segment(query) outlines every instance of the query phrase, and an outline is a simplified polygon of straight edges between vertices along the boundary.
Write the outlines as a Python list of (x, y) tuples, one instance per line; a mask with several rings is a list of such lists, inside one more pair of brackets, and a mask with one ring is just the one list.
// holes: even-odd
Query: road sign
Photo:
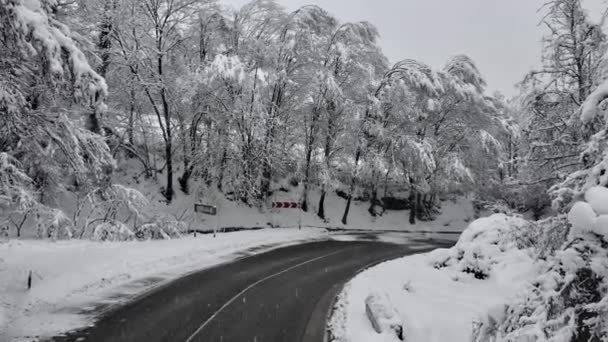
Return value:
[(296, 209), (301, 207), (300, 203), (296, 202), (273, 202), (272, 204), (272, 208), (283, 209)]
[(202, 204), (195, 204), (195, 212), (207, 215), (211, 215), (213, 216), (217, 215), (217, 208), (214, 206)]

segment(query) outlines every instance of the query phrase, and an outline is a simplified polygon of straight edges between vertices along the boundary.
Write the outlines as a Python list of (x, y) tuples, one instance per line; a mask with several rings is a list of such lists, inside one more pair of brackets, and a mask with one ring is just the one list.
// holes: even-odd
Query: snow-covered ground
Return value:
[[(18, 338), (30, 341), (37, 336), (46, 336), (89, 324), (91, 316), (86, 314), (105, 306), (120, 303), (142, 292), (188, 273), (238, 258), (250, 249), (255, 248), (257, 252), (306, 241), (326, 239), (329, 233), (322, 229), (267, 229), (259, 231), (249, 231), (212, 235), (201, 235), (172, 240), (140, 242), (108, 242), (104, 243), (81, 240), (51, 242), (47, 240), (14, 240), (0, 244), (0, 341), (7, 341)], [(29, 270), (33, 273), (31, 290), (26, 290)]]
[[(460, 232), (474, 218), (475, 213), (471, 200), (461, 197), (441, 202), (441, 213), (433, 222), (418, 222), (413, 225), (409, 223), (409, 210), (394, 211), (388, 210), (380, 217), (372, 217), (368, 211), (370, 202), (353, 201), (349, 213), (347, 226), (340, 223), (346, 204), (346, 200), (338, 196), (333, 191), (327, 194), (325, 202), (326, 223), (317, 216), (320, 191), (312, 190), (309, 196), (309, 212), (305, 213), (297, 209), (269, 209), (261, 210), (255, 207), (250, 207), (238, 202), (229, 201), (224, 196), (212, 193), (205, 192), (203, 196), (197, 195), (195, 190), (192, 195), (177, 194), (171, 205), (167, 206), (161, 199), (159, 194), (149, 190), (157, 187), (127, 182), (127, 185), (135, 188), (151, 199), (149, 212), (160, 213), (174, 219), (178, 218), (188, 223), (192, 229), (213, 230), (216, 226), (225, 227), (267, 227), (271, 225), (275, 227), (296, 227), (300, 224), (306, 227), (355, 229), (362, 230), (428, 231), (433, 232), (441, 231)], [(270, 201), (279, 202), (300, 202), (301, 194), (298, 188), (293, 188), (288, 192), (277, 192)], [(200, 216), (193, 212), (194, 204), (199, 202), (213, 205), (218, 208), (219, 217), (208, 217)]]
[(412, 256), (384, 263), (363, 272), (346, 285), (337, 302), (330, 324), (334, 341), (345, 342), (378, 342), (399, 341), (397, 337), (389, 332), (382, 334), (376, 333), (366, 315), (365, 300), (371, 294), (386, 294), (403, 322), (405, 341), (414, 342), (469, 341), (476, 322), (482, 322), (491, 314), (501, 313), (508, 302), (537, 275), (531, 250), (517, 248), (516, 236), (518, 229), (527, 223), (523, 220), (499, 214), (473, 222), (461, 236), (456, 246), (450, 249), (437, 250), (427, 254)]

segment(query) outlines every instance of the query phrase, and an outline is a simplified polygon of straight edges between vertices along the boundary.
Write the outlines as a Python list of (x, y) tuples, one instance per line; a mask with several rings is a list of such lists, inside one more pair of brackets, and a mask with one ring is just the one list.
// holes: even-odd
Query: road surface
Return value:
[(118, 341), (225, 342), (299, 342), (322, 342), (325, 330), (326, 316), (333, 300), (343, 284), (364, 267), (385, 260), (426, 251), (439, 247), (447, 247), (451, 243), (438, 241), (421, 241), (402, 245), (365, 241), (342, 242), (326, 241), (283, 248), (239, 260), (195, 273), (164, 286), (133, 302), (109, 312), (99, 319), (95, 326), (60, 337), (53, 338), (53, 341)]

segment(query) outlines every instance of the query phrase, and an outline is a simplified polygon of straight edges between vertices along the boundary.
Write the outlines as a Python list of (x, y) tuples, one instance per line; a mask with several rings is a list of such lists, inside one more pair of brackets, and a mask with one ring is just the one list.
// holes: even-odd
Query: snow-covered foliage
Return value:
[(548, 259), (536, 280), (523, 291), (515, 302), (509, 306), (506, 320), (501, 323), (497, 332), (498, 341), (518, 341), (523, 340), (550, 341), (602, 341), (608, 339), (608, 273), (608, 256), (606, 250), (607, 241), (596, 235), (581, 239), (577, 239)]
[(501, 214), (495, 215), (472, 222), (469, 226), (461, 235), (457, 243), (451, 250), (441, 250), (431, 254), (432, 265), (438, 269), (448, 268), (471, 276), (477, 279), (488, 279), (500, 272), (500, 265), (524, 259), (531, 263), (533, 255), (528, 249), (532, 246), (526, 237), (527, 231), (531, 229), (531, 225), (526, 220)]
[(125, 224), (132, 221), (135, 227), (147, 218), (148, 213), (145, 210), (149, 204), (148, 199), (137, 190), (118, 184), (113, 184), (106, 187), (93, 189), (83, 197), (78, 199), (76, 211), (74, 214), (74, 224), (79, 230), (79, 237), (87, 237), (91, 230), (93, 238), (100, 239), (100, 237), (110, 236), (111, 241), (126, 236), (120, 232), (125, 230), (132, 231)]
[(165, 218), (156, 218), (153, 222), (142, 225), (135, 230), (135, 235), (139, 240), (162, 239), (178, 238), (187, 233), (187, 227), (185, 222), (167, 219)]
[[(0, 80), (0, 111), (4, 114), (0, 117), (2, 153), (0, 152), (3, 215), (12, 220), (15, 215), (22, 215), (21, 224), (16, 224), (19, 232), (22, 225), (36, 226), (40, 237), (72, 237), (73, 224), (64, 210), (68, 209), (60, 201), (61, 194), (87, 187), (91, 184), (107, 183), (115, 163), (109, 148), (103, 138), (97, 134), (82, 128), (82, 112), (88, 111), (87, 123), (93, 116), (98, 118), (105, 108), (104, 100), (107, 94), (107, 87), (103, 78), (96, 73), (88, 63), (84, 52), (79, 49), (81, 38), (56, 18), (57, 2), (48, 0), (3, 0), (0, 4), (0, 18), (3, 23), (3, 34), (0, 38), (4, 47), (0, 55)], [(79, 105), (68, 110), (70, 103)]]
[(588, 203), (584, 202), (577, 202), (571, 209), (568, 214), (568, 220), (571, 225), (571, 227), (569, 239), (572, 240), (586, 232), (593, 226), (597, 218), (597, 215), (593, 209)]
[(62, 210), (56, 209), (43, 209), (37, 214), (39, 218), (37, 224), (37, 235), (41, 238), (64, 239), (69, 239), (73, 237), (73, 222)]
[(33, 206), (35, 202), (33, 197), (26, 189), (28, 184), (32, 182), (31, 178), (18, 167), (19, 162), (9, 154), (2, 152), (0, 155), (0, 202), (2, 206), (11, 206), (12, 204), (16, 204), (18, 208), (22, 210)]
[[(605, 186), (597, 186), (587, 190), (585, 196), (586, 202), (580, 201), (572, 206), (566, 219), (569, 227), (568, 243), (564, 245), (564, 237), (560, 230), (552, 232), (548, 231), (545, 236), (553, 236), (562, 247), (555, 249), (555, 253), (546, 253), (546, 248), (537, 247), (544, 257), (536, 262), (541, 266), (540, 276), (520, 294), (516, 301), (509, 305), (506, 318), (498, 326), (494, 334), (498, 341), (518, 341), (523, 339), (541, 341), (602, 341), (608, 338), (608, 254), (606, 250), (608, 243), (608, 218), (605, 214), (608, 197)], [(557, 220), (552, 225), (561, 228), (567, 227), (566, 222)]]
[(604, 187), (595, 187), (589, 189), (585, 195), (586, 202), (578, 202), (573, 205), (568, 214), (568, 220), (571, 226), (570, 240), (574, 240), (577, 238), (582, 237), (591, 232), (601, 237), (608, 239), (608, 225), (605, 225), (608, 211), (608, 189)]
[(127, 241), (133, 239), (135, 235), (127, 226), (122, 223), (118, 222), (107, 222), (97, 225), (93, 231), (93, 239), (100, 241)]
[[(76, 44), (68, 27), (57, 20), (50, 14), (57, 5), (56, 0), (1, 0), (2, 9), (0, 13), (6, 25), (2, 28), (7, 31), (8, 38), (15, 44), (13, 52), (24, 60), (39, 58), (44, 64), (44, 70), (39, 70), (45, 73), (55, 74), (59, 76), (70, 75), (72, 79), (73, 94), (78, 99), (89, 101), (92, 105), (97, 106), (101, 104), (107, 92), (106, 82), (90, 67), (84, 54)], [(23, 93), (18, 96), (23, 97)]]
[[(593, 92), (604, 79), (605, 58), (608, 44), (603, 27), (606, 13), (601, 14), (598, 22), (585, 10), (581, 0), (557, 0), (548, 2), (540, 9), (543, 14), (542, 23), (547, 29), (544, 41), (542, 68), (529, 73), (520, 85), (521, 94), (518, 99), (519, 117), (523, 133), (520, 147), (521, 161), (519, 168), (521, 183), (532, 184), (544, 191), (550, 189), (554, 209), (562, 212), (567, 211), (570, 205), (591, 186), (598, 185), (597, 180), (586, 177), (591, 173), (596, 173), (596, 177), (600, 178), (601, 169), (592, 170), (603, 158), (603, 123), (600, 117), (603, 87)], [(580, 158), (588, 142), (584, 158)], [(588, 137), (595, 134), (590, 141)], [(590, 183), (585, 185), (588, 178)]]
[(443, 93), (444, 89), (439, 74), (429, 66), (419, 61), (413, 60), (404, 60), (395, 64), (392, 69), (391, 68), (383, 78), (387, 82), (402, 81), (409, 87), (426, 92), (433, 97)]
[[(552, 190), (555, 197), (554, 206), (559, 209), (565, 209), (574, 200), (580, 199), (586, 192), (592, 199), (596, 197), (600, 199), (605, 198), (605, 190), (599, 188), (608, 186), (608, 126), (604, 125), (602, 129), (591, 137), (586, 147), (581, 156), (583, 163), (583, 168), (570, 174), (562, 183), (555, 186)], [(607, 98), (604, 90), (605, 86), (600, 86), (596, 91), (591, 94), (583, 106), (583, 113), (581, 119), (585, 121), (592, 120), (596, 114), (593, 113), (599, 112), (602, 102)], [(603, 207), (600, 213), (603, 214), (607, 211)], [(593, 201), (598, 206), (602, 206), (597, 201)]]
[(486, 82), (472, 59), (465, 55), (458, 55), (450, 58), (444, 68), (444, 72), (452, 76), (463, 84), (467, 84), (475, 88), (478, 94), (482, 93), (486, 85)]
[(604, 120), (607, 121), (606, 115), (608, 115), (608, 112), (601, 110), (601, 106), (602, 102), (608, 98), (608, 81), (600, 85), (587, 99), (583, 105), (580, 119), (584, 123), (589, 123), (593, 121), (601, 113), (603, 112)]
[(608, 188), (601, 186), (596, 186), (587, 190), (585, 194), (585, 199), (595, 211), (599, 215), (608, 215)]
[[(602, 114), (607, 93), (605, 85), (596, 86), (601, 81), (606, 48), (606, 38), (602, 30), (603, 15), (600, 24), (592, 23), (579, 0), (558, 0), (549, 2), (543, 9), (547, 12), (544, 22), (550, 29), (550, 34), (546, 40), (545, 70), (530, 74), (524, 83), (524, 89), (528, 94), (524, 107), (531, 111), (531, 119), (525, 123), (530, 144), (525, 171), (531, 172), (528, 179), (550, 186), (554, 209), (567, 215), (552, 219), (543, 227), (554, 248), (548, 249), (538, 246), (540, 274), (508, 308), (506, 318), (498, 326), (494, 335), (497, 341), (602, 341), (608, 339), (608, 282), (608, 256), (606, 252), (608, 227), (606, 217), (608, 198), (606, 119)], [(541, 173), (532, 173), (527, 167), (536, 165), (545, 168)], [(574, 69), (568, 69), (567, 64), (585, 59)]]

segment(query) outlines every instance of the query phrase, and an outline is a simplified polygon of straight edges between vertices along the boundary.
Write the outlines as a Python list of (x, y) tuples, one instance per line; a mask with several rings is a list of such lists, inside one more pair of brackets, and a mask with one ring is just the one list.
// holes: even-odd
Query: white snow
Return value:
[(594, 232), (599, 235), (608, 236), (608, 188), (598, 186), (588, 189), (585, 195), (586, 202), (576, 202), (568, 214), (568, 220), (571, 225), (569, 239), (571, 240), (582, 235), (587, 232)]
[(572, 226), (569, 239), (571, 240), (579, 236), (583, 233), (592, 229), (594, 223), (597, 216), (591, 205), (585, 202), (577, 202), (571, 209), (568, 214), (568, 220)]
[[(346, 285), (337, 302), (335, 312), (330, 321), (331, 330), (335, 341), (344, 342), (394, 342), (399, 340), (391, 334), (379, 334), (374, 331), (365, 313), (365, 299), (371, 293), (379, 291), (388, 293), (404, 322), (404, 337), (407, 342), (417, 342), (470, 341), (475, 323), (487, 320), (488, 315), (501, 315), (507, 302), (535, 277), (537, 271), (530, 250), (517, 248), (517, 243), (509, 236), (520, 229), (525, 221), (503, 215), (494, 216), (476, 221), (464, 232), (456, 246), (451, 249), (437, 250), (428, 254), (418, 255), (383, 263), (360, 274)], [(488, 274), (485, 280), (476, 279), (474, 275), (463, 271), (472, 267), (478, 267)]]
[[(14, 240), (0, 244), (0, 341), (21, 339), (31, 341), (33, 336), (48, 336), (89, 324), (91, 317), (81, 313), (101, 305), (121, 303), (132, 296), (188, 273), (237, 258), (239, 254), (251, 248), (262, 247), (260, 251), (303, 241), (327, 238), (327, 233), (320, 229), (268, 229), (259, 231), (250, 231), (212, 235), (201, 235), (172, 240), (140, 242), (107, 242), (103, 243), (83, 240), (57, 241), (39, 240)], [(25, 289), (29, 270), (33, 273), (32, 290)]]
[(390, 333), (400, 335), (402, 330), (401, 328), (403, 323), (396, 309), (392, 307), (392, 302), (386, 293), (372, 293), (365, 299), (366, 313), (375, 330), (380, 333)]
[(590, 205), (593, 209), (598, 215), (608, 215), (608, 188), (601, 186), (597, 186), (589, 189), (585, 194), (585, 199)]
[(593, 230), (596, 234), (603, 235), (607, 240), (608, 238), (608, 215), (602, 215), (597, 218), (594, 222), (593, 226)]
[(604, 82), (589, 96), (583, 105), (582, 109), (581, 120), (585, 123), (591, 122), (599, 114), (600, 110), (600, 105), (608, 96), (608, 82)]

